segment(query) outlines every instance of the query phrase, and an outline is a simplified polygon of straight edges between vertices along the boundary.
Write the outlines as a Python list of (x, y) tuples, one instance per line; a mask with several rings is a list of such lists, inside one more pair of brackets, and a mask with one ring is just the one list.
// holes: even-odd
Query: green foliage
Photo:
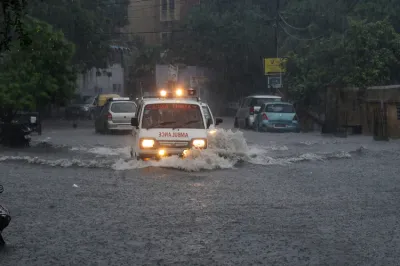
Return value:
[[(23, 27), (21, 21), (24, 16), (24, 11), (26, 4), (27, 0), (1, 0), (0, 3), (0, 52), (8, 50), (9, 44), (12, 40), (16, 38), (20, 40), (21, 44), (29, 43), (29, 38), (25, 35), (23, 31)], [(15, 33), (18, 35), (16, 37)]]
[(206, 1), (208, 2), (192, 9), (186, 21), (184, 28), (185, 33), (181, 35), (179, 40), (173, 42), (177, 45), (173, 48), (175, 56), (184, 58), (185, 63), (204, 66), (215, 70), (225, 82), (225, 89), (230, 89), (241, 86), (250, 89), (255, 86), (254, 83), (260, 79), (265, 80), (263, 75), (262, 56), (267, 55), (273, 56), (275, 53), (273, 38), (273, 33), (271, 13), (265, 3), (261, 6), (253, 2), (253, 5), (249, 5), (243, 1)]
[(85, 0), (71, 1), (49, 0), (44, 2), (37, 0), (32, 3), (29, 9), (31, 15), (46, 22), (63, 31), (67, 39), (76, 44), (76, 52), (74, 58), (74, 62), (84, 69), (95, 67), (102, 68), (106, 67), (108, 58), (109, 46), (113, 40), (120, 39), (121, 35), (117, 33), (117, 29), (124, 26), (128, 23), (127, 18), (127, 7), (130, 1)]
[(304, 50), (300, 53), (290, 53), (285, 82), (290, 89), (292, 98), (302, 101), (309, 101), (313, 95), (317, 95), (328, 87), (342, 88), (347, 87), (355, 87), (364, 88), (375, 85), (382, 85), (389, 82), (394, 78), (400, 61), (400, 36), (389, 22), (385, 20), (376, 22), (350, 21), (349, 29), (342, 35), (334, 34), (310, 45), (308, 49)]
[[(286, 35), (282, 52), (289, 56), (288, 71), (285, 76), (284, 84), (289, 88), (290, 97), (307, 105), (316, 105), (322, 102), (320, 96), (324, 94), (327, 87), (340, 88), (351, 86), (363, 88), (374, 85), (381, 85), (398, 82), (400, 80), (398, 60), (399, 42), (400, 21), (398, 15), (400, 8), (396, 1), (388, 0), (369, 0), (363, 1), (325, 0), (321, 1), (313, 0), (293, 0), (288, 2), (282, 14), (288, 23), (297, 27), (307, 27), (307, 30), (290, 27), (288, 24), (282, 23), (285, 29), (291, 36)], [(310, 40), (312, 36), (321, 36)]]
[(396, 32), (391, 24), (387, 21), (382, 21), (367, 23), (355, 21), (351, 25), (344, 42), (345, 53), (339, 60), (340, 64), (345, 66), (346, 72), (343, 73), (343, 84), (348, 85), (353, 85), (357, 87), (364, 88), (371, 85), (378, 85), (386, 83), (393, 76), (391, 72), (399, 64), (400, 58), (400, 35)]
[(24, 22), (24, 32), (31, 38), (32, 42), (28, 45), (22, 46), (17, 42), (12, 42), (10, 51), (4, 54), (0, 68), (0, 115), (2, 116), (11, 110), (18, 110), (25, 109), (32, 110), (48, 103), (48, 102), (59, 103), (72, 95), (75, 89), (76, 76), (71, 61), (74, 51), (74, 45), (66, 40), (62, 32), (53, 30), (51, 26), (46, 23), (35, 20), (28, 20)]

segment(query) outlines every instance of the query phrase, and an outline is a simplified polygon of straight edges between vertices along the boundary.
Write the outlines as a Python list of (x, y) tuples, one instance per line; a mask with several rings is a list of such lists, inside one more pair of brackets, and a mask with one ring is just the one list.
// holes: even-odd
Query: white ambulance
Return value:
[(175, 155), (186, 157), (190, 155), (194, 150), (207, 148), (207, 142), (208, 130), (213, 123), (212, 119), (207, 119), (199, 99), (195, 96), (195, 90), (186, 90), (178, 89), (173, 92), (168, 92), (164, 90), (160, 91), (160, 96), (143, 98), (139, 103), (137, 110), (136, 117), (132, 118), (131, 125), (134, 127), (133, 132), (135, 139), (135, 144), (131, 149), (131, 156), (140, 159), (158, 159), (166, 156)]

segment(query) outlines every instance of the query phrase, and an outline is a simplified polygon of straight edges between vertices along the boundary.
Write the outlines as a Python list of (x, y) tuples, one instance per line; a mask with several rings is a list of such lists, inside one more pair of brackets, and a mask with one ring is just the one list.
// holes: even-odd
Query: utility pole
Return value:
[[(279, 12), (280, 6), (280, 0), (276, 0), (276, 11), (274, 27), (274, 33), (275, 53), (275, 58), (279, 58), (278, 36), (278, 28), (280, 20)], [(272, 88), (273, 84), (270, 83), (270, 75), (267, 75), (267, 86), (268, 88), (270, 93), (272, 92)], [(280, 72), (280, 83), (283, 83), (281, 82), (282, 78), (282, 74)]]
[[(279, 59), (279, 54), (278, 37), (278, 28), (280, 21), (280, 13), (279, 15), (280, 9), (280, 0), (276, 0), (276, 9), (275, 34), (275, 39), (276, 57), (278, 61)], [(279, 83), (280, 87), (279, 86), (278, 91), (279, 91), (279, 87), (280, 89), (281, 89), (283, 85), (282, 78), (282, 72), (280, 72), (279, 75)], [(280, 62), (282, 63), (281, 60)]]
[(276, 58), (279, 58), (278, 45), (278, 27), (280, 20), (279, 14), (280, 4), (280, 0), (276, 0), (276, 12), (275, 29), (275, 44), (276, 54)]

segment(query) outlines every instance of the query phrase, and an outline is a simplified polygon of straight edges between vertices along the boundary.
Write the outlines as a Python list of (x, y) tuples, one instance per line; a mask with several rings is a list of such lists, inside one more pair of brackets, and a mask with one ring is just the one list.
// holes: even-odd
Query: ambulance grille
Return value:
[(190, 142), (186, 141), (159, 141), (159, 146), (162, 148), (190, 148)]

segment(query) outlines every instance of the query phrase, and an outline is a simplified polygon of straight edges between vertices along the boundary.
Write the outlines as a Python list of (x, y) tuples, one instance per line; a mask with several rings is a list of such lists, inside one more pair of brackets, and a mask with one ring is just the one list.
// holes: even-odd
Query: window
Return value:
[(205, 127), (202, 114), (198, 105), (192, 104), (173, 104), (167, 103), (165, 104), (147, 104), (144, 109), (142, 120), (142, 127), (145, 128), (189, 128), (204, 129)]
[(85, 101), (85, 105), (86, 104), (94, 105), (95, 103), (96, 97), (92, 96), (94, 97), (90, 97)]
[(400, 104), (397, 104), (396, 108), (397, 106), (397, 120), (400, 120)]
[(116, 102), (111, 105), (111, 112), (116, 113), (134, 113), (136, 109), (136, 107), (135, 103), (131, 102)]
[(139, 124), (140, 124), (142, 111), (142, 105), (140, 104), (137, 109), (138, 113), (137, 111), (136, 116), (138, 119)]
[(175, 0), (169, 0), (169, 15), (171, 20), (175, 20)]
[(113, 92), (122, 92), (122, 85), (120, 84), (113, 84)]
[(292, 105), (288, 104), (268, 104), (266, 107), (266, 112), (269, 113), (295, 113), (294, 107)]
[(159, 0), (161, 1), (160, 8), (161, 8), (160, 13), (160, 20), (163, 21), (167, 20), (168, 3), (168, 1), (166, 0)]
[(160, 0), (160, 21), (170, 21), (179, 19), (178, 17), (177, 19), (179, 8), (177, 11), (176, 7), (176, 3), (177, 4), (175, 0)]
[(259, 106), (260, 106), (264, 103), (271, 102), (279, 102), (282, 100), (279, 98), (254, 98), (251, 100), (250, 107)]
[[(207, 106), (202, 106), (202, 107), (204, 114), (205, 117), (207, 121), (209, 119), (213, 120), (210, 110), (209, 109)], [(211, 122), (214, 123), (213, 121)]]
[(170, 36), (171, 36), (170, 34), (172, 33), (168, 32), (164, 32), (160, 33), (160, 35), (161, 43), (166, 44), (170, 41)]
[(162, 4), (161, 2), (161, 6), (163, 11), (167, 11), (168, 9), (168, 1), (166, 0), (161, 0)]

